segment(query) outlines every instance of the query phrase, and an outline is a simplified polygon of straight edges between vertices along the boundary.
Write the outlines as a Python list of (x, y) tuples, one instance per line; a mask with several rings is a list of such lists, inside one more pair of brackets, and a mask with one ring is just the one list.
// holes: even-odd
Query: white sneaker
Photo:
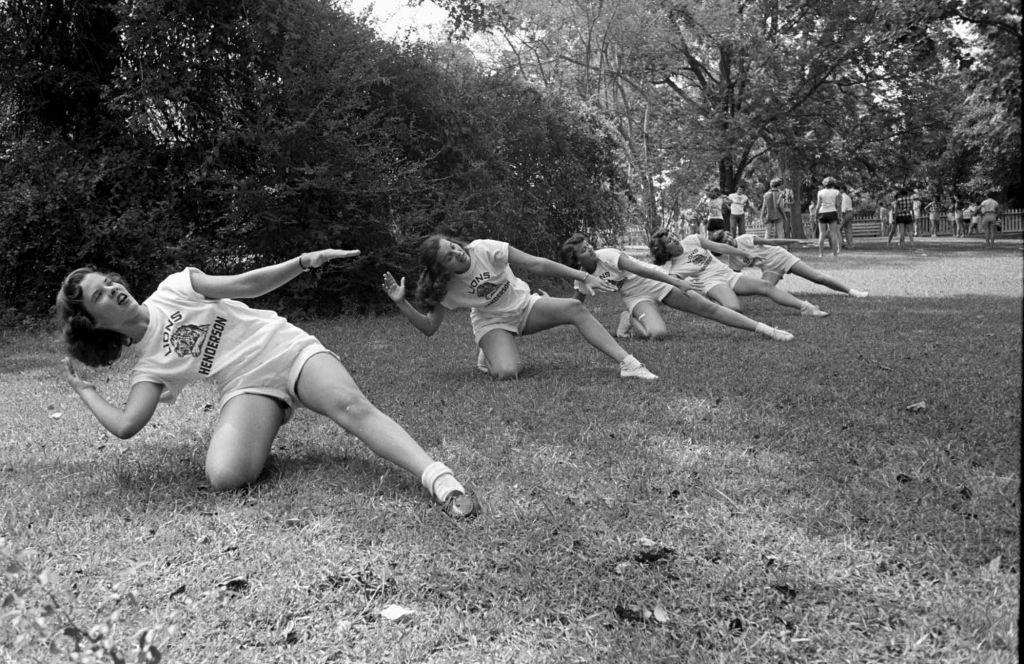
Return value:
[(782, 341), (786, 342), (794, 340), (794, 335), (787, 331), (772, 327), (769, 327), (763, 334), (767, 337), (777, 341)]
[(641, 362), (634, 357), (630, 355), (620, 363), (620, 377), (625, 378), (638, 378), (646, 380), (657, 380), (658, 376), (649, 371)]
[(630, 336), (631, 322), (631, 315), (629, 311), (625, 311), (620, 314), (615, 334), (616, 337), (621, 338), (627, 338)]
[(848, 294), (852, 297), (857, 298), (864, 298), (868, 296), (868, 292), (852, 289), (850, 289)]
[(810, 304), (807, 306), (802, 307), (800, 311), (801, 315), (805, 316), (820, 317), (825, 317), (829, 315), (828, 312), (825, 312), (815, 305)]
[(490, 373), (485, 354), (481, 348), (478, 353), (476, 368), (480, 371), (486, 374)]

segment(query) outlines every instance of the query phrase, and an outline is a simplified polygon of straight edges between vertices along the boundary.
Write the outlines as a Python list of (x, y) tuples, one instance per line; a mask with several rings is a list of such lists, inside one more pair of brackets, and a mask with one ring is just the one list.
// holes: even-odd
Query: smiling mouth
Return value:
[(128, 297), (126, 294), (122, 293), (120, 294), (119, 294), (116, 300), (117, 304), (120, 306), (124, 305), (127, 301)]

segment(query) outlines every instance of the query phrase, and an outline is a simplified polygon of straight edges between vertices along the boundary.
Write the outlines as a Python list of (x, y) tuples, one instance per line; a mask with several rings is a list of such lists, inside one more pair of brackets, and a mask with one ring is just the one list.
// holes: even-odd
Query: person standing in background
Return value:
[(978, 208), (978, 212), (981, 218), (979, 224), (979, 228), (985, 235), (985, 241), (988, 248), (994, 247), (995, 235), (998, 229), (997, 227), (1000, 217), (1000, 204), (994, 199), (995, 192), (990, 192), (988, 196), (981, 202)]
[(838, 188), (838, 181), (832, 177), (825, 177), (822, 183), (822, 188), (818, 191), (815, 204), (813, 208), (819, 231), (818, 245), (819, 257), (823, 257), (824, 244), (827, 237), (830, 242), (833, 256), (838, 258), (840, 250), (838, 228), (841, 222), (841, 193)]
[(925, 205), (925, 212), (928, 216), (929, 224), (929, 233), (931, 237), (937, 237), (941, 208), (941, 204), (937, 196)]
[(782, 182), (781, 178), (775, 177), (770, 182), (770, 189), (764, 193), (760, 214), (765, 226), (765, 238), (783, 238), (785, 223), (788, 219), (788, 209), (786, 205), (784, 192), (780, 189)]
[(743, 184), (737, 183), (734, 192), (728, 195), (729, 207), (730, 207), (729, 226), (733, 234), (745, 234), (746, 230), (745, 224), (746, 212), (748, 208), (756, 215), (757, 211), (751, 203), (749, 197), (745, 194)]
[(853, 215), (853, 202), (846, 184), (840, 182), (839, 187), (841, 194), (841, 199), (840, 210), (841, 214), (839, 232), (843, 248), (853, 248), (853, 235), (852, 231)]

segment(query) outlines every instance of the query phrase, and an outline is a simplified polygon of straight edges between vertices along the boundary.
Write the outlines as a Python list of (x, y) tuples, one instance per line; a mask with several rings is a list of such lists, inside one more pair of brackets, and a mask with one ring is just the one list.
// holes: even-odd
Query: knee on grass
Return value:
[(510, 380), (518, 378), (522, 368), (522, 363), (518, 361), (511, 361), (497, 362), (489, 361), (489, 375), (496, 380)]
[(254, 483), (259, 477), (262, 470), (262, 465), (257, 468), (243, 468), (239, 466), (216, 462), (208, 460), (205, 467), (206, 476), (212, 490), (218, 492), (236, 490)]

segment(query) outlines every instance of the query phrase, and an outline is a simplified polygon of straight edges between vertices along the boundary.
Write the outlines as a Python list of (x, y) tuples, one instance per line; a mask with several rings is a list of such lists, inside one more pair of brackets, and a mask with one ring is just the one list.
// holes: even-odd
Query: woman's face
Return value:
[(82, 292), (82, 304), (99, 328), (115, 330), (134, 315), (139, 305), (129, 292), (125, 286), (114, 281), (105, 274), (97, 272), (88, 273), (81, 281), (80, 285)]
[(667, 253), (671, 256), (677, 256), (682, 254), (683, 250), (680, 239), (675, 234), (668, 234), (662, 237), (662, 243)]
[(470, 267), (471, 263), (471, 259), (461, 245), (450, 240), (445, 239), (440, 242), (437, 254), (437, 261), (439, 266), (447, 272), (456, 273), (462, 273), (467, 271)]
[(584, 240), (572, 246), (578, 264), (585, 270), (589, 272), (592, 271), (597, 262), (595, 250), (588, 240)]

